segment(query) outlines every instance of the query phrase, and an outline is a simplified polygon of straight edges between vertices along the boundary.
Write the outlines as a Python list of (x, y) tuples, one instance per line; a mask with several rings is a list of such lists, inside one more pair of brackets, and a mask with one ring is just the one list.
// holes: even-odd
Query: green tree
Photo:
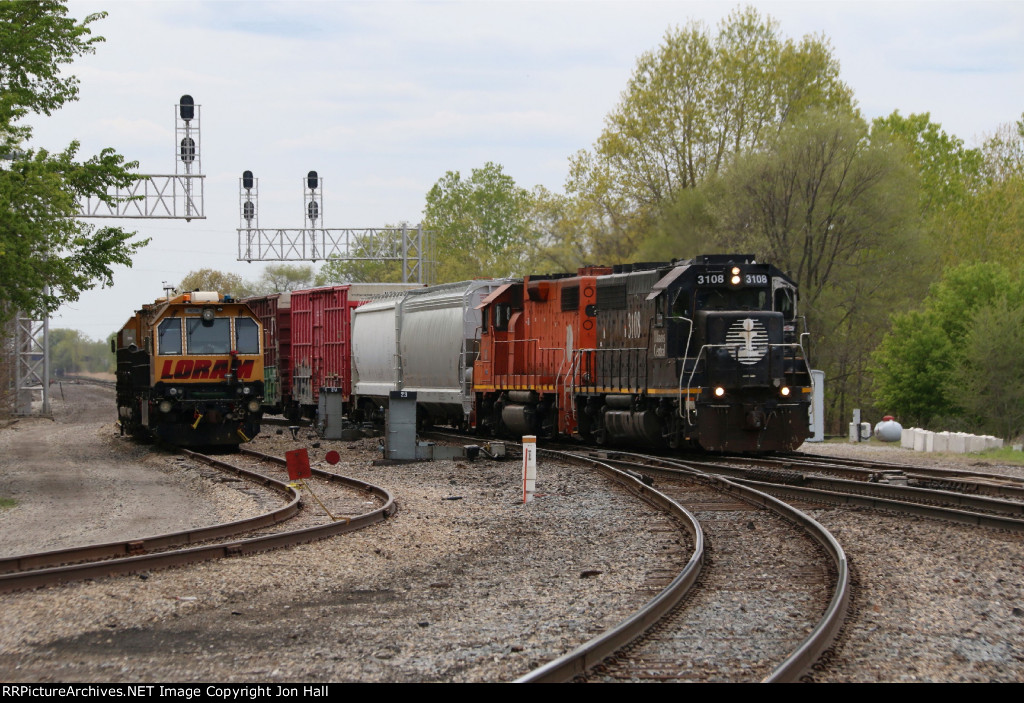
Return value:
[(867, 127), (859, 117), (812, 112), (782, 130), (767, 148), (740, 156), (722, 179), (723, 188), (713, 208), (720, 244), (732, 251), (751, 251), (791, 273), (801, 285), (801, 298), (811, 307), (826, 288), (864, 279), (867, 274), (889, 283), (889, 272), (912, 263), (905, 235), (914, 211), (916, 193), (914, 177), (899, 153), (867, 139)]
[(1024, 432), (1024, 356), (1018, 352), (1024, 348), (1024, 309), (1020, 300), (1011, 302), (1004, 297), (991, 304), (978, 309), (970, 321), (970, 329), (964, 340), (961, 359), (947, 379), (948, 395), (956, 397), (975, 427), (1009, 439), (1015, 439)]
[(426, 198), (424, 227), (432, 231), (437, 259), (436, 281), (441, 282), (483, 277), (499, 277), (522, 271), (525, 264), (534, 253), (534, 234), (530, 227), (531, 197), (529, 191), (517, 186), (513, 178), (505, 173), (500, 165), (489, 162), (483, 167), (472, 171), (469, 178), (464, 179), (459, 172), (448, 171), (429, 191)]
[(318, 286), (358, 282), (365, 283), (372, 282), (403, 283), (403, 274), (402, 261), (383, 257), (401, 252), (402, 240), (402, 227), (388, 226), (357, 239), (350, 248), (350, 255), (359, 258), (351, 259), (332, 258), (322, 266), (314, 282)]
[(708, 194), (708, 204), (690, 218), (705, 217), (714, 247), (729, 251), (750, 252), (790, 273), (800, 284), (801, 308), (807, 318), (817, 365), (826, 372), (830, 421), (835, 428), (853, 407), (862, 407), (869, 391), (863, 380), (871, 352), (880, 341), (888, 313), (906, 298), (924, 294), (927, 256), (918, 239), (916, 179), (901, 150), (868, 139), (868, 127), (858, 116), (811, 111), (785, 127), (760, 150), (740, 155), (718, 179), (699, 189)]
[(253, 284), (254, 294), (258, 295), (283, 292), (292, 290), (296, 290), (313, 287), (316, 276), (316, 269), (313, 265), (287, 264), (271, 264), (266, 266), (263, 272), (255, 284)]
[(934, 418), (947, 417), (956, 413), (957, 407), (949, 394), (949, 388), (945, 382), (954, 367), (956, 351), (952, 341), (939, 324), (938, 316), (932, 311), (910, 311), (896, 314), (891, 327), (872, 356), (876, 403), (883, 411), (920, 426), (927, 426)]
[[(1024, 307), (1024, 286), (1020, 276), (999, 263), (984, 262), (964, 265), (947, 270), (943, 278), (930, 289), (921, 309), (893, 314), (892, 325), (873, 354), (871, 369), (877, 402), (882, 409), (902, 416), (926, 427), (935, 420), (959, 417), (972, 403), (961, 384), (949, 382), (955, 370), (964, 368), (967, 343), (981, 311), (1005, 306), (1015, 310)], [(976, 364), (982, 364), (979, 339), (974, 339)], [(1013, 347), (1000, 346), (1004, 353)]]
[(114, 264), (131, 265), (131, 255), (147, 242), (131, 240), (134, 234), (115, 227), (96, 227), (75, 220), (78, 199), (93, 196), (109, 203), (108, 188), (129, 186), (137, 177), (131, 171), (137, 167), (109, 148), (84, 161), (76, 160), (79, 144), (74, 141), (59, 155), (25, 146), (33, 131), (23, 120), (32, 114), (49, 115), (68, 101), (77, 100), (78, 80), (62, 72), (61, 66), (93, 51), (102, 38), (92, 36), (88, 25), (106, 15), (102, 13), (90, 15), (80, 22), (68, 17), (64, 3), (53, 0), (34, 2), (0, 2), (0, 281), (0, 321), (7, 319), (18, 309), (41, 317), (98, 284), (111, 285)]
[(981, 169), (982, 183), (965, 206), (957, 213), (953, 223), (948, 259), (952, 261), (996, 261), (1012, 267), (1024, 258), (1024, 115), (1016, 123), (1003, 125), (985, 139), (981, 151), (984, 164)]
[(930, 113), (914, 114), (905, 117), (894, 111), (891, 115), (874, 119), (872, 123), (872, 136), (883, 134), (888, 139), (908, 149), (911, 164), (918, 174), (920, 182), (920, 205), (923, 214), (927, 216), (962, 207), (981, 183), (983, 155), (980, 149), (967, 149), (961, 139), (943, 132), (940, 125), (930, 121)]
[(216, 291), (222, 294), (230, 294), (237, 298), (247, 297), (254, 294), (252, 285), (248, 283), (238, 274), (207, 268), (192, 271), (184, 277), (178, 287), (181, 292), (202, 291)]
[(986, 178), (991, 181), (1004, 181), (1024, 176), (1024, 112), (1021, 118), (1014, 123), (1001, 125), (996, 131), (985, 139), (982, 149), (982, 155), (984, 163), (982, 170)]
[(762, 148), (781, 128), (813, 108), (835, 112), (852, 112), (852, 91), (839, 80), (839, 66), (826, 39), (809, 35), (798, 42), (780, 37), (778, 23), (749, 7), (735, 10), (720, 25), (714, 37), (700, 22), (667, 32), (661, 47), (642, 55), (618, 106), (607, 116), (605, 128), (591, 152), (579, 152), (572, 160), (566, 192), (587, 202), (597, 215), (590, 223), (604, 229), (587, 235), (593, 241), (613, 240), (615, 248), (632, 247), (627, 256), (632, 256), (665, 207), (674, 205), (678, 191), (694, 187), (718, 173), (735, 155)]
[(573, 271), (584, 264), (596, 262), (616, 262), (626, 260), (635, 248), (633, 243), (628, 237), (606, 238), (592, 238), (592, 233), (605, 231), (610, 227), (603, 222), (606, 212), (602, 206), (594, 201), (551, 192), (542, 186), (536, 186), (531, 193), (531, 205), (529, 213), (529, 226), (535, 241), (534, 272), (541, 272), (547, 270), (555, 272)]
[(115, 360), (110, 351), (109, 341), (87, 339), (79, 330), (63, 329), (54, 329), (49, 332), (50, 362), (52, 373), (57, 376), (87, 372), (113, 372)]

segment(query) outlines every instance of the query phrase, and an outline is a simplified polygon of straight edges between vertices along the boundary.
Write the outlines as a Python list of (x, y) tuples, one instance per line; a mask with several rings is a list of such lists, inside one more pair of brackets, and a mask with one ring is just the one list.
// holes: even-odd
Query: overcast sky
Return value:
[[(209, 266), (257, 279), (264, 265), (236, 261), (240, 173), (249, 168), (259, 180), (261, 227), (302, 227), (302, 177), (313, 168), (324, 178), (324, 224), (328, 227), (373, 227), (421, 220), (426, 191), (449, 170), (468, 173), (492, 160), (523, 186), (562, 190), (570, 155), (595, 143), (607, 113), (616, 105), (641, 53), (657, 48), (667, 29), (699, 19), (713, 30), (738, 2), (515, 1), (427, 2), (321, 0), (316, 2), (147, 1), (70, 1), (74, 17), (106, 10), (110, 15), (92, 26), (107, 41), (70, 69), (81, 79), (81, 98), (50, 118), (34, 118), (34, 145), (57, 149), (78, 138), (85, 156), (110, 146), (140, 164), (140, 173), (173, 174), (175, 166), (174, 104), (187, 92), (201, 107), (201, 154), (205, 185), (205, 220), (113, 220), (153, 239), (131, 268), (118, 268), (113, 289), (90, 291), (58, 312), (50, 326), (78, 328), (92, 338), (102, 338), (119, 328), (138, 306), (161, 295), (161, 281), (178, 282), (191, 270)], [(884, 2), (749, 2), (778, 21), (783, 37), (825, 34), (865, 117), (923, 112), (971, 146), (1024, 110), (1024, 2), (929, 2), (888, 0)]]

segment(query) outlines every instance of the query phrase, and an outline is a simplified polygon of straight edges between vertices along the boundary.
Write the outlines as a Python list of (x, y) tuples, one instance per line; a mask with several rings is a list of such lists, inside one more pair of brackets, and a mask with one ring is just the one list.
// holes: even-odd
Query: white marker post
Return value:
[(523, 503), (529, 502), (532, 498), (535, 491), (536, 477), (536, 436), (523, 436), (522, 441), (523, 471)]

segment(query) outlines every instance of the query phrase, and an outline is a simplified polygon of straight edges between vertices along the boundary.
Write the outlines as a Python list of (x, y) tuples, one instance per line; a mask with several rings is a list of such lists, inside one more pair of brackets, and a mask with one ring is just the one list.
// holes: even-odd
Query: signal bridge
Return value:
[(402, 261), (403, 282), (429, 283), (430, 273), (427, 269), (429, 263), (430, 233), (420, 225), (385, 228), (323, 228), (323, 180), (316, 171), (310, 171), (303, 180), (304, 224), (303, 228), (260, 228), (258, 222), (258, 181), (250, 171), (245, 171), (240, 180), (240, 220), (237, 257), (239, 261), (308, 261), (333, 260), (356, 261)]
[(204, 176), (201, 172), (200, 110), (190, 95), (183, 95), (175, 109), (175, 174), (140, 174), (137, 181), (126, 189), (117, 189), (111, 194), (115, 200), (111, 205), (97, 197), (89, 197), (79, 203), (80, 209), (79, 218), (134, 218), (157, 219), (205, 219), (204, 206)]

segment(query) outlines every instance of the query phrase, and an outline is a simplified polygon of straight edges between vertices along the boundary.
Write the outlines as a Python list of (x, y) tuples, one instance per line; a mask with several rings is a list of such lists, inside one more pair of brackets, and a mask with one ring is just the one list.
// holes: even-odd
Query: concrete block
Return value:
[(987, 447), (985, 437), (971, 434), (967, 436), (967, 453), (976, 453), (984, 451)]
[(951, 433), (949, 436), (949, 442), (948, 451), (955, 453), (965, 453), (966, 449), (965, 433)]
[(944, 452), (949, 451), (949, 437), (950, 433), (947, 431), (935, 433), (933, 440), (933, 452)]

